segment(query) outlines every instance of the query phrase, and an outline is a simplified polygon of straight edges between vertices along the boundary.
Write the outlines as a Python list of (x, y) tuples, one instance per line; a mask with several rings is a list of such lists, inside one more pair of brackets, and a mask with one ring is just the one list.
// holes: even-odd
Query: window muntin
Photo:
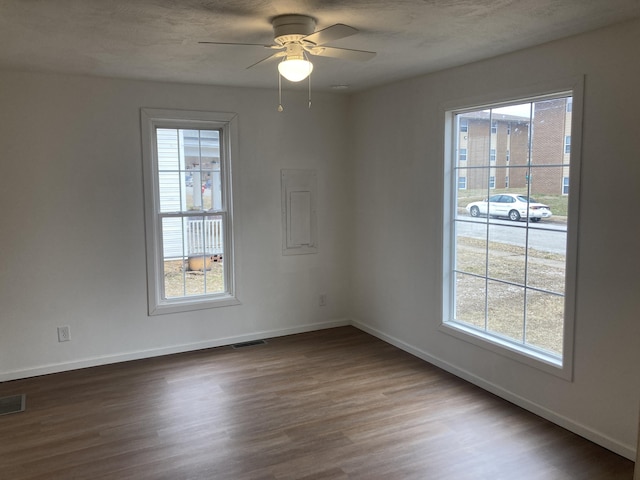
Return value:
[(233, 262), (233, 236), (231, 198), (231, 154), (235, 136), (235, 119), (233, 115), (212, 113), (142, 109), (143, 151), (145, 178), (145, 213), (147, 228), (147, 259), (149, 302), (149, 314), (170, 313), (238, 303), (235, 297)]
[[(468, 139), (468, 160), (464, 166), (467, 180), (464, 191), (454, 190), (450, 219), (446, 220), (452, 232), (446, 234), (445, 252), (451, 252), (446, 258), (444, 297), (445, 305), (443, 325), (512, 352), (561, 367), (564, 363), (567, 263), (567, 248), (568, 200), (565, 187), (569, 181), (570, 154), (565, 153), (564, 132), (571, 129), (571, 107), (567, 112), (567, 103), (573, 99), (570, 94), (535, 99), (506, 107), (501, 105), (451, 112), (452, 126), (451, 138), (455, 140), (459, 137), (456, 127), (463, 118), (488, 124), (486, 129), (474, 129)], [(495, 185), (495, 177), (505, 180), (504, 193), (520, 194), (525, 206), (520, 212), (520, 221), (509, 220), (509, 207), (516, 199), (494, 195), (489, 200), (506, 207), (505, 216), (482, 216), (472, 219), (465, 208), (470, 203), (488, 198)], [(508, 118), (512, 124), (509, 149), (510, 163), (503, 165), (487, 164), (481, 160), (482, 153), (473, 151), (474, 146), (492, 145), (492, 127), (499, 121)], [(528, 215), (540, 211), (533, 198), (543, 203), (553, 199), (553, 222)], [(552, 117), (560, 127), (550, 138), (546, 129), (554, 124)], [(445, 169), (455, 176), (459, 166), (453, 158), (451, 169)], [(472, 138), (473, 134), (480, 136), (483, 130), (488, 139)], [(555, 144), (547, 138), (557, 139)]]

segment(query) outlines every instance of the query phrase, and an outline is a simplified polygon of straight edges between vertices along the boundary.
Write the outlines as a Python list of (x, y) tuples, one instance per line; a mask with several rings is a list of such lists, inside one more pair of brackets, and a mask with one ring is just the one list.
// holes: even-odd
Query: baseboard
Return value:
[(261, 339), (270, 338), (350, 325), (350, 321), (346, 319), (340, 319), (327, 322), (320, 322), (279, 329), (260, 331), (241, 335), (198, 342), (124, 353), (120, 354), (94, 357), (67, 362), (46, 365), (15, 371), (0, 373), (0, 382), (25, 378), (103, 365), (173, 354), (223, 346)]
[(416, 347), (361, 322), (352, 320), (351, 325), (407, 352), (465, 380), (547, 420), (589, 440), (632, 461), (636, 460), (636, 452), (633, 446), (623, 444), (612, 438), (562, 415), (556, 413), (546, 408), (469, 372), (430, 354)]

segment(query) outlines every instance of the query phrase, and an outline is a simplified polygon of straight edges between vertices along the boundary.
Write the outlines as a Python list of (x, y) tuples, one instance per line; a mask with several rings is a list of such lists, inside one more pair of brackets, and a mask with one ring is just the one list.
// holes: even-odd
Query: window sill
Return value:
[(222, 295), (214, 297), (205, 297), (183, 298), (172, 300), (166, 300), (150, 308), (149, 312), (149, 316), (178, 313), (222, 307), (237, 305), (242, 304), (237, 298), (231, 295)]
[(459, 339), (521, 363), (553, 375), (568, 381), (572, 381), (572, 372), (567, 363), (552, 355), (522, 346), (483, 332), (456, 322), (444, 322), (438, 330)]

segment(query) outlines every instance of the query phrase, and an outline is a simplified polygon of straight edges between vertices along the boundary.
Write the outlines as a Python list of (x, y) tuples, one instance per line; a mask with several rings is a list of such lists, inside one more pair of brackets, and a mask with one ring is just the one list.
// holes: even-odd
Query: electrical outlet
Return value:
[(319, 296), (319, 306), (326, 306), (327, 302), (327, 294), (325, 293), (321, 293)]
[(59, 326), (58, 328), (57, 326), (58, 340), (60, 342), (65, 342), (70, 340), (70, 327), (68, 326)]

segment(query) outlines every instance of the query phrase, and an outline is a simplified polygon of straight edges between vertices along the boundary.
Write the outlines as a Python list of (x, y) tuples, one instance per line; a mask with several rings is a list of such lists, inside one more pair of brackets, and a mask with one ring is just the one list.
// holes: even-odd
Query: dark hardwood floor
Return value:
[(0, 480), (43, 479), (222, 479), (259, 480), (276, 479), (565, 480), (632, 480), (633, 463), (354, 328), (345, 327), (267, 340), (267, 344), (236, 349), (225, 347), (0, 383), (0, 396), (27, 393), (25, 412), (0, 416)]

